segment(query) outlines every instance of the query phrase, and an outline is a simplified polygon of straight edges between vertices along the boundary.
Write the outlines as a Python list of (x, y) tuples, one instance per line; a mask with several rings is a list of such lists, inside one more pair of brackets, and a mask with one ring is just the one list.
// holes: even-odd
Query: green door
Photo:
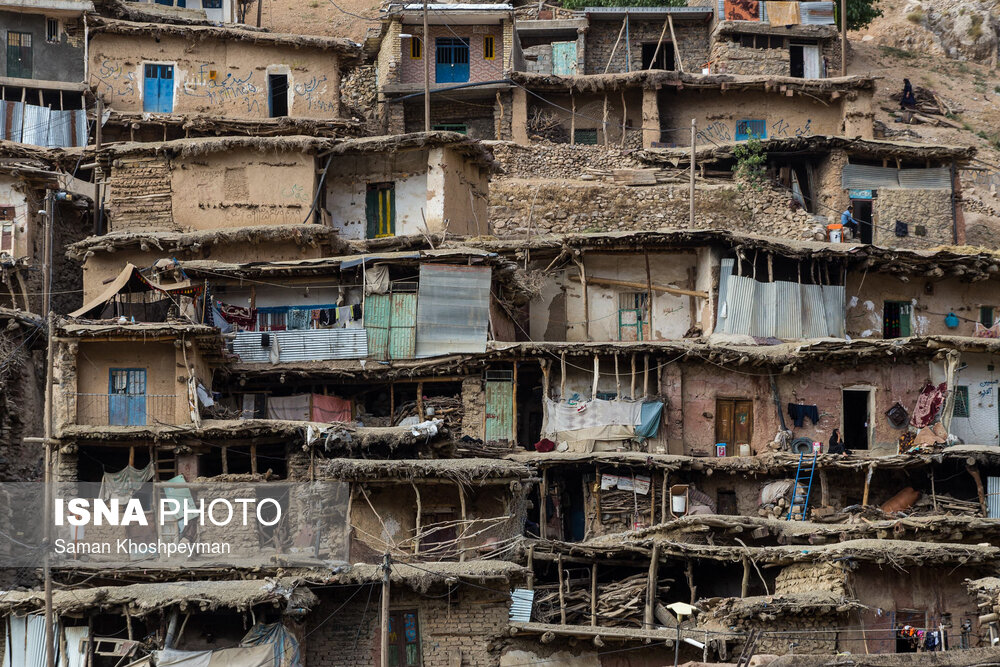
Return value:
[(394, 183), (371, 183), (367, 185), (366, 199), (367, 239), (391, 237), (395, 235), (395, 212)]
[(486, 413), (485, 418), (485, 442), (505, 442), (513, 444), (514, 440), (514, 418), (513, 381), (503, 381), (487, 380), (485, 384)]
[(415, 331), (417, 295), (410, 292), (367, 296), (365, 303), (365, 323), (367, 334), (369, 356), (376, 359), (412, 359), (415, 351)]
[(32, 33), (8, 30), (7, 35), (7, 76), (17, 78), (32, 78)]

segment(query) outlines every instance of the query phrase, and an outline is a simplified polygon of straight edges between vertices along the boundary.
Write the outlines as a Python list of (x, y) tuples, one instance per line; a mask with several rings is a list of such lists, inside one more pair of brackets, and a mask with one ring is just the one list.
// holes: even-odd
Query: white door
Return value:
[(808, 79), (813, 78), (823, 78), (821, 63), (820, 47), (817, 45), (802, 45), (803, 57), (803, 76)]

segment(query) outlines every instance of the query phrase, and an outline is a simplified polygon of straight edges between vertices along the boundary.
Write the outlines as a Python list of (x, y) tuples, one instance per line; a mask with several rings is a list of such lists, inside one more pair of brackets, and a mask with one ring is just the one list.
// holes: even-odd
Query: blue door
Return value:
[(436, 75), (435, 82), (440, 83), (461, 83), (469, 81), (469, 38), (436, 38)]
[(109, 370), (109, 425), (146, 425), (146, 370), (134, 368), (117, 369), (113, 368)]
[(173, 108), (173, 77), (174, 71), (172, 65), (146, 64), (144, 68), (144, 86), (143, 111), (161, 113), (172, 113)]
[(577, 71), (577, 41), (570, 42), (554, 42), (552, 45), (552, 74), (565, 76), (576, 75)]

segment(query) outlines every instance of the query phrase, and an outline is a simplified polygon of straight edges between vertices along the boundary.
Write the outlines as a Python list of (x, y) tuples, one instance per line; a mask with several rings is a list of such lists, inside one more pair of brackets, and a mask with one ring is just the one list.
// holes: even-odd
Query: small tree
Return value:
[(745, 188), (750, 188), (756, 191), (762, 191), (766, 182), (765, 168), (767, 156), (760, 139), (754, 135), (747, 140), (736, 145), (734, 151), (736, 162), (733, 167), (733, 171), (738, 183), (737, 186), (741, 191)]
[[(867, 27), (875, 19), (883, 15), (882, 10), (878, 6), (879, 0), (847, 0), (847, 26), (849, 30), (860, 30)], [(840, 4), (837, 2), (837, 11), (839, 15)], [(840, 25), (840, 18), (838, 15), (838, 25)]]

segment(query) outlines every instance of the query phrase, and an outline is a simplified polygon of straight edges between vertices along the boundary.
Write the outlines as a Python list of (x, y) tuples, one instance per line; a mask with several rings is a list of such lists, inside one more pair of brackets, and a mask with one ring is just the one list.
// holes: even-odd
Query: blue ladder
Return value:
[(803, 467), (803, 461), (804, 453), (800, 453), (789, 511), (787, 519), (805, 521), (818, 453), (814, 453), (811, 461), (807, 467)]

